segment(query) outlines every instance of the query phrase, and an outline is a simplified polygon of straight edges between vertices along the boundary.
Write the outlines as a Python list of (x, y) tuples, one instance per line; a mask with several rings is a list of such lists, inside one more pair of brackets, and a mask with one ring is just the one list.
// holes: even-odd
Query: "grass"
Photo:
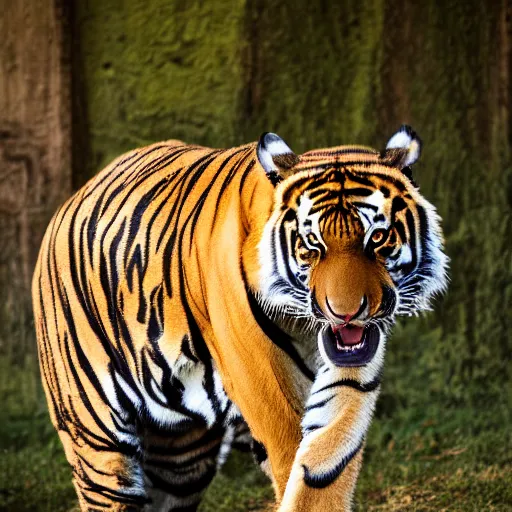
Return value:
[(358, 490), (358, 511), (488, 511), (512, 511), (512, 447), (510, 427), (510, 410), (505, 402), (497, 402), (475, 409), (471, 407), (443, 408), (433, 406), (423, 409), (411, 409), (398, 413), (395, 417), (376, 421), (372, 429)]
[(76, 500), (74, 490), (71, 484), (71, 473), (58, 438), (49, 420), (44, 394), (39, 383), (37, 365), (34, 359), (25, 360), (22, 365), (11, 364), (3, 357), (0, 361), (0, 402), (2, 406), (2, 419), (0, 426), (0, 510), (5, 512), (46, 511), (60, 512), (69, 510)]
[[(429, 398), (427, 390), (416, 384), (415, 393), (405, 387), (400, 400), (396, 399), (396, 390), (391, 382), (384, 389), (380, 408), (369, 435), (362, 474), (358, 486), (355, 511), (512, 511), (512, 468), (511, 403), (506, 391), (484, 402), (459, 401), (455, 404), (445, 400)], [(61, 446), (47, 416), (44, 396), (39, 386), (35, 363), (30, 361), (22, 366), (8, 364), (0, 358), (0, 401), (3, 410), (0, 425), (0, 510), (7, 512), (44, 511), (69, 511), (77, 505), (69, 470)], [(202, 512), (236, 512), (268, 509), (272, 501), (272, 490), (267, 480), (247, 455), (233, 454), (208, 491), (201, 508)]]

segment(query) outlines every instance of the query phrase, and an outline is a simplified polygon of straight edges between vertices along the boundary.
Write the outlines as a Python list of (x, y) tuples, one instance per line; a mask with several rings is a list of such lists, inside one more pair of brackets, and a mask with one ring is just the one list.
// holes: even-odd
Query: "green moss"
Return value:
[[(437, 207), (442, 217), (447, 239), (447, 252), (452, 260), (450, 273), (451, 281), (446, 298), (438, 303), (436, 310), (426, 321), (416, 324), (418, 333), (410, 332), (424, 347), (417, 365), (427, 369), (438, 387), (460, 399), (471, 385), (483, 398), (495, 382), (502, 382), (510, 377), (510, 366), (507, 361), (512, 348), (511, 328), (512, 308), (512, 277), (511, 273), (512, 245), (504, 233), (512, 219), (509, 199), (512, 166), (508, 157), (508, 142), (497, 132), (506, 133), (508, 128), (497, 116), (499, 98), (496, 93), (498, 36), (500, 5), (475, 1), (463, 2), (452, 0), (443, 4), (423, 3), (408, 9), (403, 18), (404, 30), (397, 35), (383, 61), (390, 64), (397, 58), (407, 62), (382, 85), (390, 90), (397, 79), (405, 88), (408, 101), (395, 111), (394, 118), (398, 124), (400, 115), (415, 126), (425, 142), (422, 159), (415, 172), (422, 191)], [(408, 52), (394, 53), (394, 48), (406, 48)], [(435, 336), (424, 336), (430, 330)]]
[(354, 0), (339, 2), (272, 2), (272, 7), (265, 9), (265, 2), (250, 1), (247, 23), (248, 43), (252, 48), (249, 60), (251, 71), (248, 83), (250, 108), (241, 113), (247, 139), (256, 139), (262, 131), (274, 131), (283, 136), (295, 151), (303, 151), (314, 147), (347, 143), (367, 143), (372, 142), (375, 126), (376, 95), (379, 89), (380, 50), (383, 26), (383, 2), (377, 0), (362, 3)]
[[(92, 1), (77, 4), (75, 24), (81, 52), (76, 58), (84, 92), (84, 118), (77, 123), (79, 130), (89, 129), (86, 174), (90, 175), (120, 153), (134, 146), (168, 138), (180, 138), (191, 142), (223, 147), (256, 139), (264, 131), (277, 131), (290, 140), (298, 150), (317, 145), (338, 144), (344, 141), (370, 142), (373, 131), (373, 115), (378, 87), (379, 58), (383, 16), (381, 1), (367, 3), (363, 6), (353, 0), (325, 6), (303, 1), (299, 4), (274, 3), (269, 9), (255, 2), (186, 2), (158, 0), (149, 4), (140, 0)], [(323, 29), (337, 22), (344, 26), (342, 31)]]
[(216, 146), (234, 145), (239, 91), (241, 84), (238, 51), (244, 1), (227, 2), (177, 1), (158, 0), (150, 3), (140, 0), (78, 2), (75, 19), (81, 50), (78, 65), (82, 70), (86, 110), (84, 125), (88, 125), (90, 150), (86, 173), (90, 175), (125, 150), (154, 141), (170, 138)]

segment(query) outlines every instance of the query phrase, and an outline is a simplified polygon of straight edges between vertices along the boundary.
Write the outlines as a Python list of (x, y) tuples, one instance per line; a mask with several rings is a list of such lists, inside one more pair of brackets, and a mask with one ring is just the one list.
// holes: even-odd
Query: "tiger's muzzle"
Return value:
[(329, 320), (328, 324), (324, 326), (319, 335), (326, 355), (335, 366), (346, 367), (352, 367), (363, 366), (371, 362), (377, 351), (380, 340), (379, 320), (389, 319), (393, 317), (397, 303), (396, 293), (390, 286), (383, 286), (380, 307), (373, 315), (369, 315), (368, 299), (364, 295), (359, 310), (352, 314), (344, 315), (339, 315), (329, 307), (329, 300), (326, 301), (328, 314), (323, 313), (315, 298), (312, 296), (311, 307), (315, 317)]

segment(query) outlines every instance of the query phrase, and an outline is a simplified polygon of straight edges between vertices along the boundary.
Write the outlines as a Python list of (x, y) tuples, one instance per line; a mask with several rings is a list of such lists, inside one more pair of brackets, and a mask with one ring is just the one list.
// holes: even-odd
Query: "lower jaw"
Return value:
[(363, 366), (371, 362), (377, 351), (380, 339), (379, 329), (374, 325), (369, 325), (365, 327), (362, 339), (363, 343), (362, 348), (347, 351), (338, 349), (336, 339), (330, 328), (324, 329), (321, 334), (321, 340), (326, 355), (333, 364), (339, 367), (356, 367)]

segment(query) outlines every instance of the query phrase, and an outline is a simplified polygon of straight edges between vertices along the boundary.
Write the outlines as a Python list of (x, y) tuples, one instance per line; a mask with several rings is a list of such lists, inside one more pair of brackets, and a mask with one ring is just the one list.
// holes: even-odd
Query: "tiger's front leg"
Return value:
[(297, 453), (279, 512), (301, 512), (350, 511), (354, 492), (361, 465), (363, 448), (379, 391), (380, 379), (380, 365), (373, 364), (366, 367), (354, 368), (341, 368), (333, 366), (326, 366), (320, 369), (310, 394), (302, 424), (303, 438)]

